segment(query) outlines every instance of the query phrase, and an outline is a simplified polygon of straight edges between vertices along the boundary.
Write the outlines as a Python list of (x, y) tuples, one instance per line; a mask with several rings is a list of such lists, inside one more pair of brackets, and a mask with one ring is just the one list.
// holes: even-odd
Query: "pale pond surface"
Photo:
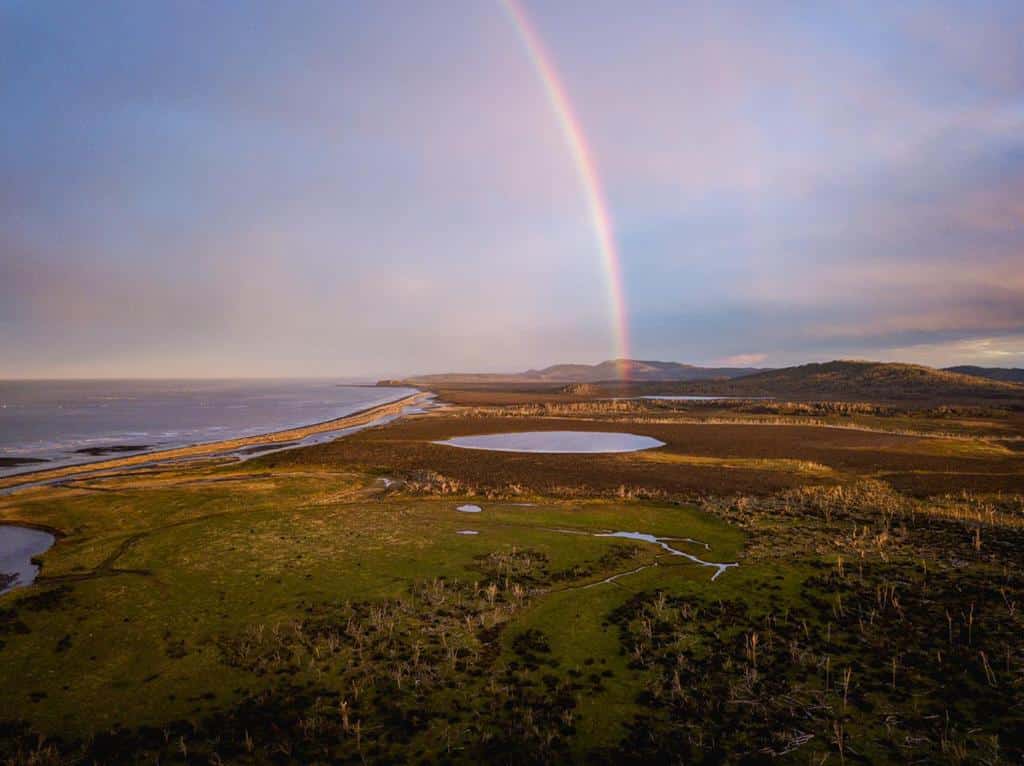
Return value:
[(664, 446), (664, 442), (650, 437), (627, 433), (578, 431), (536, 431), (530, 432), (491, 434), (456, 437), (433, 443), (460, 448), (510, 452), (567, 454), (580, 453), (613, 453), (637, 451)]
[(467, 513), (481, 513), (482, 509), (479, 505), (471, 504), (465, 504), (457, 507), (456, 510), (460, 512)]
[(31, 562), (32, 557), (41, 554), (50, 548), (55, 541), (54, 536), (47, 532), (31, 528), (5, 524), (0, 526), (0, 593), (31, 584), (39, 572), (38, 567)]

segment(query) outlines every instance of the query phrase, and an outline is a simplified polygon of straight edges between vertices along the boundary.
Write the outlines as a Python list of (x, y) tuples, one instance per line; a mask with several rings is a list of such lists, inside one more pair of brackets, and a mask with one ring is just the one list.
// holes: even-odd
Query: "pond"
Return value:
[(528, 432), (489, 434), (455, 437), (434, 443), (458, 448), (510, 452), (565, 454), (582, 453), (616, 453), (638, 451), (664, 446), (664, 442), (650, 437), (627, 433), (587, 431), (534, 431)]
[(37, 529), (13, 525), (0, 524), (0, 593), (31, 584), (37, 576), (39, 568), (32, 562), (32, 558), (45, 552), (54, 544), (55, 538), (52, 534)]

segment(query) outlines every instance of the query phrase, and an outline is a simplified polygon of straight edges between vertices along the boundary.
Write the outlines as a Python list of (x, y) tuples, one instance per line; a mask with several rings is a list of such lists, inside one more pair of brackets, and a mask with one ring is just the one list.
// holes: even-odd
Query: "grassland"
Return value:
[[(598, 402), (572, 407), (519, 394), (518, 402), (483, 402), (402, 420), (331, 443), (235, 463), (167, 464), (23, 490), (0, 499), (0, 522), (30, 523), (60, 532), (35, 586), (0, 596), (0, 763), (580, 763), (863, 762), (1019, 763), (1024, 756), (1024, 560), (1024, 453), (1011, 448), (1019, 427), (1013, 413), (793, 412)], [(659, 450), (623, 455), (531, 455), (455, 450), (432, 442), (456, 434), (542, 429), (629, 430), (666, 441)], [(597, 535), (618, 530), (652, 533), (700, 559), (740, 564), (711, 581), (712, 570), (644, 542)], [(466, 501), (483, 507), (478, 515), (455, 510)]]
[[(580, 404), (464, 408), (441, 417), (414, 419), (311, 449), (284, 453), (260, 461), (266, 466), (327, 466), (338, 463), (370, 469), (382, 467), (401, 472), (406, 478), (422, 478), (424, 469), (444, 475), (456, 487), (473, 492), (513, 495), (523, 490), (561, 496), (640, 494), (644, 496), (695, 499), (709, 495), (739, 493), (762, 494), (812, 483), (827, 484), (861, 478), (880, 478), (914, 487), (918, 495), (933, 494), (932, 490), (1019, 491), (1024, 454), (1012, 448), (1018, 442), (964, 432), (935, 437), (939, 420), (903, 417), (886, 424), (860, 424), (847, 417), (806, 419), (689, 407), (597, 402)], [(588, 456), (584, 461), (573, 455), (514, 455), (450, 449), (434, 442), (456, 436), (514, 430), (624, 430), (658, 439), (667, 445), (656, 452)], [(920, 431), (908, 432), (906, 421), (918, 422)], [(667, 469), (664, 461), (674, 461), (680, 469)], [(989, 431), (1004, 421), (993, 419)], [(947, 421), (946, 430), (957, 427)]]

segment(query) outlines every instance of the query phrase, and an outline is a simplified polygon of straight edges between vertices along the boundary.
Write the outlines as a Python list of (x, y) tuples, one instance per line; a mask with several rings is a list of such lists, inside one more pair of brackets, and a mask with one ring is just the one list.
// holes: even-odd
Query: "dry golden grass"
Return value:
[(638, 452), (630, 455), (628, 459), (636, 461), (658, 463), (669, 465), (684, 465), (730, 469), (752, 470), (808, 474), (819, 476), (834, 476), (838, 473), (826, 465), (806, 460), (779, 458), (771, 459), (714, 457), (663, 452), (654, 450)]

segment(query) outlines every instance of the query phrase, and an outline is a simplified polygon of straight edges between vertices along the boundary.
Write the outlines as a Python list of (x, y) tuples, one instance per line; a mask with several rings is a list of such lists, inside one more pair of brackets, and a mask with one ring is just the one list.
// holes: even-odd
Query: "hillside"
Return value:
[[(619, 396), (660, 394), (768, 397), (799, 399), (919, 400), (923, 401), (1024, 400), (1024, 384), (912, 364), (841, 360), (769, 370), (745, 368), (707, 368), (672, 362), (630, 360), (611, 360), (595, 365), (563, 364), (511, 374), (459, 373), (416, 376), (402, 383), (432, 387), (444, 386), (489, 388), (569, 386), (583, 384), (594, 388), (592, 395)], [(628, 374), (621, 376), (619, 370), (624, 363)]]
[(619, 380), (624, 377), (632, 381), (697, 381), (729, 379), (764, 371), (757, 368), (736, 368), (728, 367), (708, 368), (673, 362), (638, 360), (609, 360), (595, 365), (575, 364), (559, 364), (540, 369), (533, 369), (518, 373), (450, 373), (409, 377), (407, 382), (433, 385), (450, 383), (471, 384), (527, 383), (593, 383)]
[(693, 393), (708, 393), (738, 396), (766, 396), (804, 398), (859, 398), (876, 400), (893, 399), (1024, 399), (1024, 386), (911, 364), (841, 360), (824, 363), (816, 363), (756, 373), (737, 379), (690, 387)]
[(944, 368), (945, 371), (1005, 382), (1020, 383), (1024, 383), (1024, 369), (1018, 368), (991, 368), (967, 365)]

